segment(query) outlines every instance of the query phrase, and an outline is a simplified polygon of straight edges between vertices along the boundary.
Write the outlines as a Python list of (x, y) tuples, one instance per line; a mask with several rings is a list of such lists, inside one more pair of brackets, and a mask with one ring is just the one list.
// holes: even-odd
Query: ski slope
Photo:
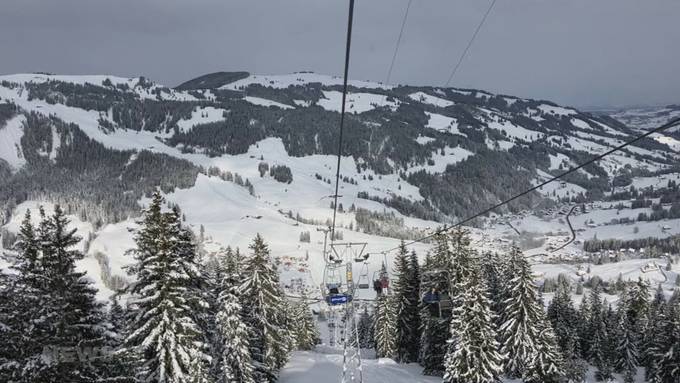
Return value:
[[(303, 383), (340, 382), (342, 371), (342, 353), (326, 354), (315, 352), (298, 351), (293, 353), (290, 361), (282, 371), (279, 378), (279, 383)], [(397, 364), (392, 359), (362, 359), (364, 383), (441, 383), (441, 378), (421, 375), (422, 367), (416, 364)]]

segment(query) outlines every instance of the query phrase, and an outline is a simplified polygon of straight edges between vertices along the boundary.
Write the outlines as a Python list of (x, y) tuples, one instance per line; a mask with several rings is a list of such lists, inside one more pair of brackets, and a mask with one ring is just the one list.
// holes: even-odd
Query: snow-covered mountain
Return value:
[[(84, 233), (93, 233), (85, 245), (89, 256), (79, 266), (91, 271), (103, 291), (112, 288), (109, 275), (126, 276), (122, 268), (130, 261), (124, 253), (132, 244), (128, 230), (152, 189), (161, 187), (170, 203), (179, 205), (196, 232), (205, 231), (204, 245), (209, 252), (228, 245), (245, 248), (257, 231), (262, 233), (280, 258), (289, 281), (303, 275), (317, 285), (324, 266), (320, 254), (324, 234), (315, 230), (324, 226), (331, 215), (342, 79), (308, 72), (283, 75), (254, 75), (244, 72), (222, 72), (196, 78), (172, 89), (142, 78), (25, 74), (0, 76), (0, 214), (4, 245), (8, 247), (24, 210), (45, 203), (61, 203)], [(609, 117), (541, 101), (494, 94), (478, 90), (430, 87), (392, 86), (366, 81), (351, 81), (341, 172), (339, 224), (346, 240), (369, 242), (369, 253), (395, 246), (400, 238), (413, 238), (442, 223), (467, 216), (629, 139), (641, 128), (616, 115)], [(509, 234), (511, 225), (539, 233), (567, 231), (555, 208), (549, 225), (543, 225), (525, 212), (543, 210), (560, 203), (599, 201), (611, 193), (612, 183), (621, 189), (677, 175), (679, 149), (674, 132), (639, 143), (548, 188), (519, 200), (500, 213), (513, 214), (486, 222), (487, 231), (474, 233), (480, 247), (488, 245), (490, 232), (499, 238)], [(589, 234), (600, 232), (584, 219), (581, 223)]]

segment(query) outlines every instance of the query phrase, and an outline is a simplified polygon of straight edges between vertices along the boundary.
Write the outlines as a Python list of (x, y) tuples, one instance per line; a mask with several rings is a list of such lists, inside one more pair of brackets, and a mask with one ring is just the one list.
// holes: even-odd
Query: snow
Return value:
[(438, 97), (430, 95), (421, 91), (409, 94), (410, 98), (416, 101), (444, 108), (449, 106), (454, 105), (454, 102)]
[(541, 138), (545, 136), (545, 134), (540, 132), (533, 131), (520, 126), (514, 124), (509, 121), (505, 120), (501, 120), (497, 115), (494, 115), (494, 120), (487, 124), (489, 128), (497, 130), (503, 132), (509, 137), (526, 141), (534, 141)]
[(127, 85), (131, 88), (135, 86), (139, 81), (139, 77), (133, 78), (125, 78), (116, 76), (102, 75), (60, 75), (34, 74), (29, 73), (27, 74), (20, 74), (4, 75), (0, 76), (0, 81), (4, 81), (22, 84), (31, 82), (36, 83), (42, 83), (50, 81), (59, 81), (81, 85), (90, 84), (100, 86), (108, 79), (114, 85)]
[(436, 174), (443, 173), (448, 165), (455, 164), (462, 161), (475, 153), (460, 147), (456, 147), (452, 148), (448, 146), (444, 148), (445, 154), (441, 154), (440, 150), (433, 152), (431, 157), (434, 161), (434, 165), (419, 165), (413, 166), (408, 169), (409, 174), (424, 170), (431, 174)]
[(426, 144), (431, 142), (436, 141), (436, 139), (429, 137), (420, 135), (416, 138), (416, 142), (417, 142), (422, 145), (426, 145)]
[(0, 127), (0, 159), (4, 159), (9, 164), (13, 171), (19, 170), (26, 162), (22, 152), (21, 139), (23, 135), (23, 125), (26, 121), (26, 118), (22, 115), (18, 115), (6, 121), (5, 125)]
[(565, 116), (574, 115), (578, 113), (572, 109), (569, 109), (557, 106), (543, 104), (537, 107), (541, 111), (546, 114), (551, 114), (559, 116)]
[[(389, 101), (387, 96), (383, 95), (368, 93), (350, 93), (348, 92), (346, 100), (346, 111), (352, 113), (361, 113), (375, 109), (377, 107), (388, 107), (395, 111), (399, 104), (398, 101)], [(326, 110), (331, 111), (340, 112), (342, 104), (342, 93), (337, 91), (323, 91), (324, 97), (318, 100), (317, 104)]]
[(671, 174), (666, 174), (658, 176), (648, 177), (636, 177), (632, 179), (632, 185), (639, 189), (646, 188), (652, 186), (656, 188), (662, 187), (666, 187), (668, 185), (668, 181), (672, 180), (676, 182), (680, 183), (680, 173), (673, 173)]
[(48, 158), (53, 161), (55, 160), (61, 145), (61, 138), (55, 127), (53, 125), (52, 130), (52, 147), (50, 153), (48, 154)]
[(592, 130), (592, 127), (586, 122), (580, 119), (578, 119), (572, 118), (570, 121), (572, 125), (576, 127), (581, 129)]
[(105, 254), (108, 258), (111, 274), (127, 279), (131, 279), (123, 268), (134, 263), (133, 257), (126, 252), (135, 247), (132, 234), (130, 230), (138, 227), (134, 220), (128, 218), (127, 220), (112, 224), (108, 224), (98, 231), (96, 236), (90, 245), (88, 254), (93, 255), (99, 252)]
[[(315, 352), (305, 352), (299, 351), (293, 353), (291, 359), (281, 372), (279, 379), (279, 383), (315, 383), (335, 381), (340, 381), (342, 373), (342, 361), (343, 357), (342, 353), (328, 354), (323, 354)], [(416, 364), (398, 364), (390, 359), (362, 359), (363, 377), (364, 382), (381, 383), (441, 383), (441, 377), (430, 377), (422, 375), (422, 367)]]
[(103, 83), (107, 80), (111, 82), (113, 86), (122, 85), (127, 85), (131, 92), (144, 99), (157, 99), (156, 91), (162, 88), (164, 89), (160, 94), (162, 99), (166, 100), (185, 101), (198, 101), (197, 98), (186, 92), (178, 91), (173, 89), (165, 88), (157, 84), (151, 83), (151, 87), (145, 88), (136, 85), (140, 82), (140, 77), (130, 78), (125, 78), (116, 76), (102, 75), (57, 75), (35, 74), (14, 74), (8, 75), (0, 76), (0, 81), (7, 81), (13, 83), (23, 84), (30, 83), (42, 83), (50, 81), (58, 81), (81, 85), (89, 84), (99, 86), (104, 86)]
[(430, 128), (440, 131), (449, 132), (453, 134), (457, 134), (462, 135), (467, 137), (466, 133), (462, 133), (458, 128), (458, 125), (456, 119), (439, 114), (435, 113), (425, 112), (425, 113), (429, 118), (428, 123), (425, 127)]
[(680, 140), (678, 140), (672, 137), (663, 135), (661, 134), (654, 134), (653, 133), (652, 138), (658, 142), (664, 144), (668, 146), (673, 150), (679, 152), (680, 152)]
[[(650, 281), (652, 286), (656, 287), (660, 283), (667, 282), (660, 270), (643, 273), (641, 270), (643, 266), (651, 262), (655, 262), (660, 265), (665, 265), (668, 260), (658, 259), (646, 258), (640, 259), (626, 260), (599, 265), (595, 264), (590, 264), (591, 271), (590, 275), (597, 275), (605, 281), (615, 279), (620, 275), (626, 280), (634, 281), (641, 277)], [(578, 278), (576, 274), (577, 269), (577, 265), (569, 265), (537, 264), (532, 266), (532, 270), (544, 273), (546, 278), (555, 278), (561, 273), (566, 274), (574, 279)]]
[[(286, 88), (290, 86), (303, 85), (311, 83), (320, 83), (325, 86), (343, 85), (343, 78), (338, 76), (332, 76), (307, 72), (294, 73), (279, 75), (251, 75), (246, 78), (228, 84), (221, 87), (223, 89), (237, 90), (252, 84), (258, 84), (267, 87), (278, 88), (276, 89)], [(391, 89), (391, 86), (375, 82), (355, 80), (349, 80), (348, 84), (355, 87)]]
[(224, 120), (224, 114), (226, 110), (221, 108), (207, 107), (197, 107), (192, 111), (192, 115), (190, 119), (183, 119), (177, 122), (178, 127), (181, 132), (187, 132), (192, 129), (195, 125), (202, 124), (212, 123)]
[(485, 141), (485, 142), (488, 148), (495, 150), (498, 149), (502, 150), (506, 150), (506, 151), (515, 146), (515, 143), (509, 141), (503, 140), (492, 140), (488, 138)]
[(552, 155), (552, 154), (549, 155), (551, 164), (549, 169), (552, 170), (556, 170), (560, 169), (560, 165), (563, 165), (561, 169), (567, 169), (572, 165), (569, 157), (561, 153), (557, 153), (556, 155)]
[(255, 105), (265, 106), (269, 107), (271, 106), (278, 107), (282, 109), (292, 109), (295, 107), (274, 101), (262, 98), (249, 96), (245, 96), (244, 100)]
[[(560, 182), (553, 182), (544, 186), (537, 191), (544, 195), (553, 197), (553, 192), (555, 196), (560, 198), (568, 196), (575, 196), (581, 193), (585, 193), (586, 189), (578, 185), (566, 182), (563, 184)], [(540, 175), (538, 179), (532, 182), (535, 185), (537, 185), (553, 177), (553, 176), (547, 173), (537, 169), (537, 174)]]

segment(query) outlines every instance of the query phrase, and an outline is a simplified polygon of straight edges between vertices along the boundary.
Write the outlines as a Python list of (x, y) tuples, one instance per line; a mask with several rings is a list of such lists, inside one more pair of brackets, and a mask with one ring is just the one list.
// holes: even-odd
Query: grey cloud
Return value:
[[(245, 70), (255, 73), (284, 73), (303, 70), (332, 74), (341, 74), (347, 4), (345, 0), (112, 0), (4, 0), (0, 5), (0, 73), (43, 71), (68, 74), (101, 73), (129, 76), (144, 75), (167, 85), (174, 85), (201, 74), (221, 70)], [(680, 13), (680, 2), (673, 0), (499, 0), (454, 80), (454, 85), (534, 98), (550, 99), (560, 103), (579, 106), (680, 103), (679, 49), (680, 33), (676, 20)], [(480, 0), (414, 0), (393, 77), (393, 82), (442, 86), (489, 2)], [(353, 78), (384, 81), (407, 0), (357, 0), (355, 31), (350, 72)]]

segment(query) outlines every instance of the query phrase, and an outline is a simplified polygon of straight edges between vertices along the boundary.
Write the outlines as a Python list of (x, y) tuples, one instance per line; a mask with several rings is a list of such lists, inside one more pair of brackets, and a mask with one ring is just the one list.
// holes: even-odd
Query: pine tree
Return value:
[(40, 342), (43, 336), (40, 332), (41, 327), (31, 325), (35, 319), (42, 317), (49, 304), (49, 296), (44, 295), (44, 282), (42, 278), (40, 252), (40, 243), (31, 220), (30, 211), (27, 210), (23, 221), (19, 229), (17, 240), (14, 246), (16, 252), (10, 260), (13, 273), (9, 274), (1, 274), (0, 295), (0, 330), (3, 345), (0, 349), (0, 380), (7, 381), (25, 379), (27, 372), (24, 366), (35, 364), (39, 362), (42, 349)]
[[(444, 356), (446, 351), (450, 317), (450, 313), (442, 312), (441, 316), (432, 314), (430, 304), (421, 303), (420, 307), (421, 329), (421, 334), (419, 358), (420, 363), (423, 367), (423, 374), (427, 375), (442, 376), (444, 369)], [(448, 237), (444, 234), (436, 234), (435, 239), (435, 247), (432, 254), (427, 253), (421, 273), (421, 296), (433, 290), (437, 291), (441, 296), (449, 291), (449, 279), (448, 272), (450, 252)]]
[(636, 343), (642, 340), (644, 335), (648, 328), (649, 322), (649, 291), (650, 287), (648, 282), (640, 277), (639, 277), (637, 282), (632, 286), (629, 293), (624, 296), (629, 300), (627, 317), (631, 324), (634, 332)]
[[(43, 309), (41, 321), (37, 326), (42, 327), (42, 344), (55, 347), (62, 350), (83, 351), (85, 346), (102, 349), (110, 342), (109, 331), (111, 326), (106, 320), (102, 304), (96, 301), (96, 290), (84, 273), (75, 271), (75, 261), (83, 258), (84, 254), (75, 248), (82, 239), (76, 235), (76, 229), (68, 229), (70, 222), (59, 205), (55, 205), (53, 216), (44, 219), (40, 226), (39, 237), (42, 255), (41, 264), (43, 296), (47, 296), (49, 301)], [(110, 377), (106, 359), (83, 360), (84, 356), (71, 361), (52, 363), (39, 367), (32, 379), (36, 381), (65, 381), (74, 382), (98, 380)]]
[(413, 320), (412, 329), (410, 336), (408, 351), (409, 355), (409, 360), (412, 362), (417, 362), (419, 358), (419, 344), (421, 336), (420, 307), (420, 289), (421, 273), (417, 255), (414, 249), (410, 254), (409, 258), (410, 278), (410, 284), (412, 287), (410, 293), (410, 316)]
[(583, 295), (577, 316), (578, 318), (577, 324), (578, 342), (581, 359), (589, 360), (590, 354), (590, 323), (592, 315), (591, 308), (588, 295)]
[(128, 291), (131, 296), (128, 307), (131, 314), (128, 336), (125, 341), (124, 352), (139, 361), (138, 372), (139, 378), (165, 383), (185, 382), (190, 379), (201, 381), (204, 373), (203, 362), (207, 357), (203, 354), (203, 335), (197, 323), (195, 310), (202, 305), (194, 287), (195, 281), (200, 278), (192, 236), (181, 224), (180, 216), (176, 210), (166, 213), (161, 212), (163, 199), (157, 191), (139, 223), (140, 228), (135, 234), (136, 247), (131, 251), (137, 262), (128, 271), (136, 277), (136, 281), (130, 285)]
[(419, 326), (418, 314), (419, 294), (418, 267), (416, 257), (415, 264), (412, 258), (408, 253), (403, 241), (402, 241), (395, 260), (395, 273), (396, 277), (393, 287), (394, 298), (397, 306), (397, 347), (396, 360), (399, 362), (409, 363), (417, 360), (417, 345)]
[(390, 358), (395, 358), (397, 354), (397, 312), (396, 303), (393, 296), (381, 295), (377, 300), (374, 321), (374, 332), (376, 351), (377, 357)]
[(444, 382), (461, 382), (480, 383), (497, 382), (502, 370), (502, 355), (497, 351), (499, 347), (494, 328), (494, 317), (491, 307), (491, 303), (485, 282), (478, 272), (474, 272), (465, 283), (465, 288), (462, 299), (462, 307), (457, 325), (451, 326), (452, 333), (450, 337), (456, 339), (457, 345), (446, 355), (445, 366)]
[(579, 344), (578, 341), (578, 313), (574, 307), (571, 295), (570, 286), (564, 282), (559, 282), (553, 299), (548, 306), (547, 316), (554, 330), (560, 350), (565, 359), (573, 359), (579, 356), (578, 351)]
[(288, 331), (288, 321), (286, 317), (285, 304), (283, 300), (283, 292), (279, 284), (278, 272), (271, 258), (269, 248), (258, 233), (250, 247), (252, 253), (251, 257), (247, 258), (242, 271), (244, 279), (239, 289), (239, 294), (242, 298), (246, 322), (251, 332), (250, 341), (251, 353), (255, 368), (255, 377), (257, 382), (275, 382), (279, 370), (286, 364), (292, 343), (292, 338)]
[(249, 336), (248, 329), (241, 316), (243, 309), (239, 301), (235, 274), (227, 275), (221, 285), (221, 291), (218, 298), (218, 311), (216, 317), (217, 338), (221, 347), (217, 356), (218, 360), (218, 383), (254, 383), (254, 369), (250, 351)]
[(618, 321), (616, 331), (616, 338), (617, 342), (616, 347), (616, 369), (623, 374), (626, 383), (633, 383), (637, 369), (638, 359), (638, 352), (636, 342), (636, 335), (629, 317), (630, 303), (626, 296), (627, 291), (624, 289), (621, 294), (622, 298), (619, 303), (617, 310)]
[(658, 372), (658, 365), (667, 343), (668, 335), (666, 332), (668, 324), (667, 317), (667, 305), (662, 286), (659, 284), (654, 298), (650, 305), (649, 318), (649, 329), (645, 334), (642, 349), (642, 363), (646, 368), (646, 378), (651, 381)]
[(303, 350), (311, 350), (319, 343), (320, 335), (317, 325), (311, 310), (307, 302), (306, 295), (302, 294), (301, 300), (293, 305), (293, 313), (295, 326), (293, 328), (295, 343), (298, 349)]
[(667, 306), (665, 326), (666, 340), (665, 345), (659, 354), (658, 367), (657, 375), (663, 383), (677, 383), (680, 376), (680, 299), (678, 295), (678, 289), (669, 301)]
[(540, 332), (543, 328), (539, 325), (543, 316), (542, 312), (543, 308), (539, 306), (537, 288), (534, 283), (530, 265), (519, 249), (513, 248), (510, 255), (510, 261), (517, 272), (511, 282), (510, 298), (505, 302), (504, 317), (506, 318), (500, 330), (503, 344), (501, 352), (508, 356), (505, 366), (506, 371), (510, 377), (521, 377), (531, 362), (536, 352), (536, 344), (539, 340)]
[(371, 316), (368, 311), (368, 307), (365, 307), (363, 312), (360, 315), (357, 325), (359, 341), (359, 347), (366, 349), (374, 348), (375, 344), (372, 327), (373, 320)]
[(505, 266), (502, 260), (497, 253), (486, 253), (482, 259), (482, 271), (488, 287), (492, 310), (495, 315), (495, 322), (497, 329), (502, 323), (501, 319), (503, 308), (503, 302), (509, 297), (506, 297), (506, 288), (507, 282), (503, 270)]
[(588, 333), (587, 331), (589, 361), (597, 368), (596, 377), (600, 380), (612, 379), (612, 370), (609, 346), (609, 335), (607, 329), (607, 309), (604, 304), (600, 294), (600, 287), (597, 283), (591, 290), (590, 300), (590, 319), (588, 325)]
[(539, 311), (539, 319), (536, 325), (539, 331), (538, 337), (535, 343), (535, 348), (531, 359), (524, 374), (523, 380), (528, 383), (556, 383), (561, 382), (564, 375), (563, 359), (552, 327), (545, 317), (543, 312)]

